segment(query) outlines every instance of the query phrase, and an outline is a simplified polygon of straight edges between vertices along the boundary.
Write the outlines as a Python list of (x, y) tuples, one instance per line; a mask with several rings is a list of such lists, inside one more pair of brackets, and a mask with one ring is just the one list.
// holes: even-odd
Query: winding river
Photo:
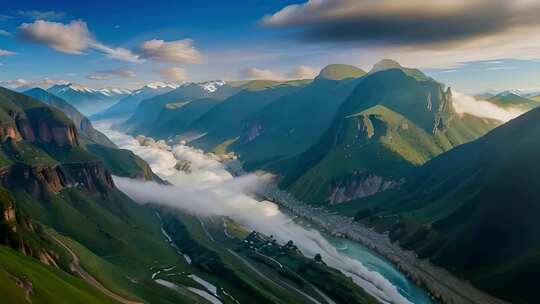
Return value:
[[(166, 187), (155, 184), (131, 181), (121, 178), (115, 180), (119, 188), (132, 197), (140, 197), (141, 201), (156, 200), (149, 195), (158, 192), (163, 203), (202, 215), (225, 215), (245, 226), (267, 234), (272, 234), (280, 241), (293, 240), (307, 257), (320, 253), (327, 264), (341, 271), (356, 283), (383, 303), (423, 304), (434, 303), (425, 290), (417, 286), (389, 262), (363, 245), (352, 241), (331, 236), (292, 221), (290, 216), (280, 211), (276, 204), (267, 201), (259, 202), (247, 195), (255, 177), (233, 177), (217, 159), (208, 156), (201, 151), (182, 145), (171, 147), (163, 142), (156, 142), (151, 139), (138, 140), (126, 134), (111, 130), (108, 123), (97, 123), (96, 127), (103, 132), (121, 148), (128, 149), (147, 161), (155, 173), (175, 186)], [(189, 161), (192, 166), (190, 174), (174, 169), (179, 161)], [(191, 202), (177, 202), (179, 197), (189, 197)], [(214, 202), (219, 199), (220, 205), (204, 206), (209, 202)]]

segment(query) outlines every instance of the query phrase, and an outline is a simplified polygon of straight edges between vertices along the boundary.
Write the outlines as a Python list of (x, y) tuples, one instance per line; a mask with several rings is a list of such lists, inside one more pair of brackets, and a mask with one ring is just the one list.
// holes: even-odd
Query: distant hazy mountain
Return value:
[(109, 107), (123, 98), (131, 94), (131, 91), (124, 89), (93, 89), (70, 83), (62, 84), (51, 86), (47, 91), (65, 100), (77, 108), (81, 112), (86, 115), (90, 115), (95, 114)]
[(127, 96), (123, 98), (117, 103), (108, 108), (101, 112), (91, 116), (92, 120), (93, 119), (122, 118), (123, 117), (127, 118), (134, 113), (141, 101), (151, 98), (155, 96), (164, 94), (173, 90), (179, 86), (173, 84), (161, 83), (153, 83), (147, 85), (140, 89), (133, 91)]
[[(359, 217), (382, 230), (391, 230), (390, 236), (398, 240), (405, 246), (414, 249), (424, 258), (429, 258), (493, 294), (516, 303), (535, 303), (540, 297), (540, 291), (528, 283), (534, 281), (540, 269), (540, 239), (537, 234), (540, 229), (540, 166), (537, 160), (540, 150), (540, 109), (534, 109), (495, 129), (479, 139), (451, 150), (428, 162), (399, 189), (377, 196), (343, 205), (343, 211), (350, 208), (360, 210)], [(394, 220), (383, 223), (390, 215)]]
[(110, 147), (115, 147), (115, 145), (102, 133), (94, 129), (89, 119), (81, 113), (73, 106), (61, 98), (46, 91), (40, 88), (34, 88), (24, 92), (25, 95), (32, 97), (44, 103), (57, 108), (72, 120), (80, 133), (88, 138), (92, 142)]
[[(527, 97), (523, 97), (527, 94), (522, 94), (518, 91), (504, 91), (500, 93), (485, 100), (488, 101), (500, 107), (505, 108), (516, 108), (524, 110), (529, 110), (540, 106), (540, 102), (536, 100)], [(534, 98), (534, 94), (532, 97)]]
[(489, 120), (468, 115), (457, 115), (453, 108), (452, 92), (442, 84), (424, 77), (417, 70), (403, 68), (395, 64), (386, 70), (379, 62), (374, 70), (356, 84), (352, 92), (333, 117), (333, 122), (317, 145), (293, 160), (277, 165), (276, 169), (286, 175), (282, 184), (286, 186), (300, 198), (313, 203), (329, 203), (333, 204), (371, 195), (400, 185), (409, 171), (441, 153), (459, 145), (477, 138), (498, 125), (499, 121)]
[[(163, 111), (165, 115), (169, 115), (165, 112), (168, 110), (176, 110), (193, 102), (199, 99), (207, 99), (222, 100), (239, 91), (239, 88), (231, 86), (222, 81), (213, 81), (201, 83), (186, 83), (167, 93), (163, 94), (141, 101), (134, 114), (126, 121), (119, 126), (135, 134), (149, 134), (152, 128), (157, 128), (156, 123), (162, 123), (167, 117), (160, 119), (160, 115)], [(196, 119), (196, 117), (190, 117), (190, 119)], [(199, 113), (201, 116), (203, 113)]]

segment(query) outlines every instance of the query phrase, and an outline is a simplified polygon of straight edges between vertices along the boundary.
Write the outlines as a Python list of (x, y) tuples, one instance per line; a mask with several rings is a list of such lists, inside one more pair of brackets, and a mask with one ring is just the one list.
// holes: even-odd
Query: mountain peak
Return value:
[(382, 59), (374, 65), (373, 66), (370, 72), (371, 73), (392, 69), (400, 69), (404, 68), (396, 61), (391, 59)]
[(320, 73), (317, 77), (317, 79), (338, 80), (342, 80), (348, 78), (357, 78), (362, 76), (367, 73), (361, 69), (351, 65), (341, 64), (331, 64), (323, 68)]

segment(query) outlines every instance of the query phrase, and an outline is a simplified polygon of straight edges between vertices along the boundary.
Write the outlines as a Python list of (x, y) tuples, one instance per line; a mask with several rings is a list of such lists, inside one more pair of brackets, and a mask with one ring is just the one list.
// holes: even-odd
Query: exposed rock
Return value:
[(331, 204), (336, 204), (352, 200), (370, 196), (397, 186), (403, 182), (401, 181), (397, 181), (371, 174), (361, 174), (334, 181), (330, 186), (330, 194), (328, 199)]
[(81, 163), (65, 164), (52, 167), (42, 166), (36, 166), (32, 167), (20, 164), (0, 169), (0, 184), (7, 189), (12, 189), (18, 186), (23, 186), (28, 193), (33, 197), (37, 199), (43, 198), (44, 194), (50, 191), (54, 192), (58, 192), (73, 185), (80, 185), (88, 194), (104, 194), (107, 188), (114, 188), (114, 184), (109, 171), (105, 168), (100, 161)]

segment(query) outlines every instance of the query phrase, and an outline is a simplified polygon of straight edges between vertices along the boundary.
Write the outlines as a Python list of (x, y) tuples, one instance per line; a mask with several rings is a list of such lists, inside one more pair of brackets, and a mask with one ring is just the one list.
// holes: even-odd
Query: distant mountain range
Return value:
[(111, 106), (123, 98), (131, 94), (131, 90), (121, 89), (94, 89), (70, 83), (55, 85), (47, 89), (47, 91), (67, 101), (74, 106), (81, 112), (86, 115), (90, 115), (95, 114)]
[(205, 90), (202, 84), (185, 84), (170, 92), (142, 101), (131, 117), (117, 127), (136, 135), (141, 134), (172, 140), (189, 140), (191, 145), (207, 150), (236, 152), (248, 170), (262, 168), (277, 173), (282, 179), (281, 184), (302, 199), (315, 203), (338, 203), (377, 193), (401, 184), (408, 171), (424, 163), (435, 156), (456, 146), (477, 138), (502, 122), (455, 113), (450, 89), (430, 78), (417, 69), (404, 67), (392, 60), (381, 60), (368, 73), (351, 65), (333, 64), (325, 67), (315, 79), (299, 81), (256, 81), (237, 83), (223, 83), (214, 91)]

